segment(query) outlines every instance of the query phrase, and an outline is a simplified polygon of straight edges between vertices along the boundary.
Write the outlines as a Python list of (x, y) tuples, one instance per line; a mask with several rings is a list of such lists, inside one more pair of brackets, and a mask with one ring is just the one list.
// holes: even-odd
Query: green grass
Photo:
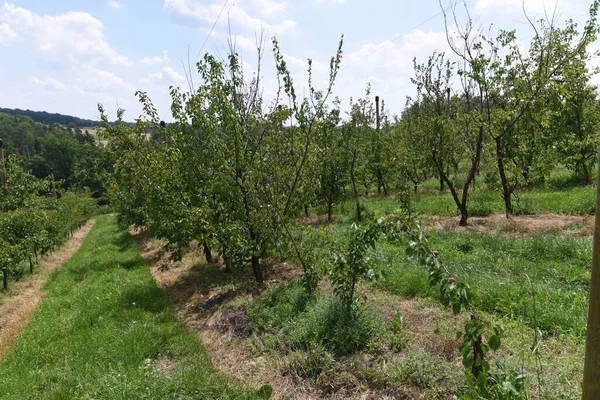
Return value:
[[(203, 346), (194, 335), (183, 328), (173, 315), (166, 295), (158, 287), (140, 256), (130, 235), (118, 228), (114, 217), (100, 217), (79, 251), (55, 273), (46, 285), (47, 294), (42, 304), (0, 366), (0, 399), (227, 399), (252, 397), (241, 386), (229, 383), (214, 370)], [(156, 367), (157, 364), (168, 365), (167, 371)]]
[(360, 303), (356, 303), (352, 313), (348, 313), (344, 305), (331, 294), (319, 291), (314, 298), (308, 297), (298, 280), (277, 288), (252, 305), (249, 314), (252, 327), (259, 332), (266, 333), (265, 341), (276, 348), (317, 351), (322, 349), (335, 355), (341, 356), (353, 353), (368, 346), (371, 339), (383, 334), (383, 326), (380, 316), (374, 308)]
[[(477, 308), (521, 320), (527, 325), (555, 334), (567, 333), (583, 340), (587, 317), (587, 300), (589, 288), (591, 256), (591, 239), (575, 237), (539, 236), (512, 238), (473, 233), (439, 232), (431, 235), (431, 247), (439, 252), (447, 268), (472, 287), (472, 302)], [(437, 296), (436, 290), (428, 287), (426, 271), (417, 264), (406, 259), (403, 247), (383, 243), (379, 265), (387, 271), (387, 279), (379, 284), (395, 293), (407, 296)], [(532, 293), (535, 293), (536, 310), (534, 310)]]
[[(588, 215), (593, 214), (595, 206), (595, 187), (590, 186), (586, 187), (572, 187), (560, 190), (556, 189), (534, 189), (519, 192), (513, 200), (513, 206), (516, 214), (539, 214), (550, 213), (570, 215)], [(450, 193), (440, 194), (421, 194), (413, 198), (415, 210), (423, 215), (457, 216), (459, 213)], [(470, 194), (469, 201), (469, 212), (471, 216), (486, 216), (492, 214), (504, 213), (504, 203), (499, 192), (488, 192), (475, 191)], [(370, 197), (372, 198), (361, 199), (361, 203), (369, 210), (379, 215), (390, 212), (399, 207), (398, 201), (392, 197)], [(343, 214), (350, 214), (354, 208), (353, 200), (347, 200), (340, 205), (337, 211)]]

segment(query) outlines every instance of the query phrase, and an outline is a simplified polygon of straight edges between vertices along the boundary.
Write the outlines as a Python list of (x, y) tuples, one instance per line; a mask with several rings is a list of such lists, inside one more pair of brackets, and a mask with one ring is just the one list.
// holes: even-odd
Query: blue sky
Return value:
[[(164, 119), (169, 119), (169, 85), (188, 87), (184, 68), (189, 55), (193, 62), (207, 36), (204, 50), (223, 56), (227, 50), (227, 34), (229, 25), (244, 60), (244, 69), (248, 74), (256, 68), (254, 37), (263, 30), (266, 38), (277, 36), (294, 77), (298, 92), (302, 93), (306, 85), (306, 58), (314, 59), (315, 86), (323, 88), (327, 77), (328, 61), (335, 50), (341, 33), (345, 34), (344, 55), (341, 72), (334, 92), (346, 106), (351, 95), (355, 98), (362, 95), (367, 82), (371, 82), (373, 95), (379, 94), (385, 101), (392, 114), (400, 114), (407, 96), (415, 93), (411, 81), (413, 57), (424, 62), (433, 51), (447, 51), (443, 19), (438, 0), (404, 1), (396, 0), (178, 0), (0, 0), (0, 107), (27, 108), (94, 118), (98, 117), (96, 103), (101, 102), (113, 117), (117, 107), (126, 109), (126, 120), (132, 120), (140, 115), (141, 109), (134, 96), (136, 90), (147, 91)], [(467, 0), (467, 6), (480, 26), (516, 29), (525, 44), (531, 34), (521, 10), (521, 0)], [(560, 20), (571, 18), (584, 23), (590, 2), (580, 0), (525, 0), (525, 6), (531, 16), (541, 18), (544, 9), (553, 10), (556, 4)], [(270, 44), (267, 43), (263, 61), (264, 94), (268, 99), (275, 91), (275, 78)], [(209, 36), (210, 30), (225, 3), (224, 11)], [(450, 0), (441, 0), (445, 7)]]

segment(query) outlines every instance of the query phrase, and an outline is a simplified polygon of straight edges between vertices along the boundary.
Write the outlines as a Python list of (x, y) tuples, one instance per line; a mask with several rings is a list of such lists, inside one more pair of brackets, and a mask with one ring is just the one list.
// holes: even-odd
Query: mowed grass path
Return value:
[(203, 346), (194, 335), (180, 325), (172, 313), (166, 295), (158, 287), (138, 252), (130, 235), (117, 227), (115, 218), (111, 216), (97, 217), (97, 222), (78, 252), (55, 273), (46, 285), (47, 294), (40, 307), (0, 366), (0, 399), (226, 399), (251, 398), (252, 394), (239, 386), (228, 382), (213, 369)]

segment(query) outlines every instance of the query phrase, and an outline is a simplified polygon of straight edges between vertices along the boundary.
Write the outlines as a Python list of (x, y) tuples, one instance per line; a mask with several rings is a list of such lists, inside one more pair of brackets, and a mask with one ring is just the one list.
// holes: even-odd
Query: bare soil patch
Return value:
[(34, 313), (43, 296), (42, 286), (56, 269), (69, 259), (80, 247), (84, 239), (94, 225), (95, 220), (90, 220), (73, 234), (72, 238), (57, 251), (41, 259), (37, 268), (28, 280), (12, 283), (10, 288), (11, 293), (0, 306), (0, 360), (2, 360), (5, 354), (16, 338), (21, 330)]
[(458, 226), (459, 218), (455, 217), (431, 216), (426, 216), (421, 219), (424, 231), (443, 231), (474, 232), (489, 233), (510, 236), (539, 235), (544, 234), (569, 235), (589, 236), (593, 235), (593, 230), (594, 216), (572, 216), (551, 214), (535, 215), (514, 216), (509, 219), (506, 218), (504, 214), (498, 214), (485, 217), (470, 217), (468, 226), (464, 227)]

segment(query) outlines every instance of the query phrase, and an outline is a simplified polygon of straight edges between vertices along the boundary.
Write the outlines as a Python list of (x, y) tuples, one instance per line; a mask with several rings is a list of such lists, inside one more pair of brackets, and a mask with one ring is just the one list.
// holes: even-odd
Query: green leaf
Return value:
[(495, 335), (494, 335), (490, 337), (488, 343), (490, 348), (494, 351), (498, 350), (501, 344), (501, 340), (499, 336)]
[(266, 400), (270, 399), (272, 395), (273, 389), (271, 385), (263, 385), (262, 387), (257, 390), (256, 394), (260, 399), (264, 399)]

